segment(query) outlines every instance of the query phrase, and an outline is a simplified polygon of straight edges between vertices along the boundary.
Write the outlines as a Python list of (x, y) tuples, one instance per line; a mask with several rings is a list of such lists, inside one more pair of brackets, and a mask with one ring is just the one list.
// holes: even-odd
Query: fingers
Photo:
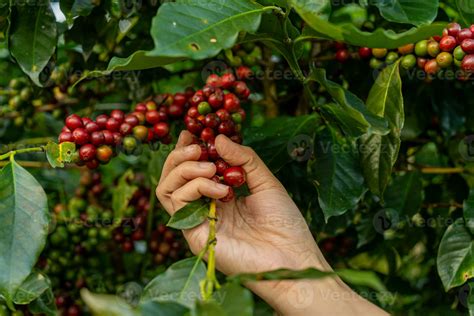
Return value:
[(176, 147), (176, 149), (171, 152), (166, 160), (165, 164), (163, 166), (160, 182), (168, 176), (171, 171), (180, 164), (186, 161), (195, 161), (199, 159), (201, 150), (199, 145), (190, 145), (192, 141), (192, 136), (188, 131), (183, 131), (180, 135)]
[(272, 188), (284, 189), (280, 182), (278, 180), (271, 172), (264, 163), (250, 147), (242, 146), (232, 141), (224, 135), (218, 135), (215, 141), (216, 149), (220, 157), (222, 157), (225, 161), (234, 166), (242, 166), (246, 173), (247, 179), (247, 184), (251, 193), (255, 193)]
[(200, 177), (190, 181), (175, 191), (171, 195), (171, 201), (174, 209), (173, 213), (181, 208), (190, 202), (197, 200), (203, 196), (208, 197), (214, 199), (219, 199), (225, 197), (229, 191), (229, 187), (225, 185), (217, 183), (209, 179)]

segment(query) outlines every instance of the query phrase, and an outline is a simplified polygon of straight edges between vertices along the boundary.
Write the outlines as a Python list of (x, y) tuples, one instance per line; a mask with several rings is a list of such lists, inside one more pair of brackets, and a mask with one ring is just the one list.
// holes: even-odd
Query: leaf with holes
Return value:
[(264, 7), (253, 2), (232, 0), (227, 1), (213, 0), (208, 1), (192, 0), (167, 3), (161, 5), (152, 23), (151, 34), (156, 47), (146, 55), (153, 57), (161, 56), (172, 57), (186, 57), (194, 59), (202, 59), (217, 55), (221, 50), (232, 47), (236, 42), (239, 32), (256, 32), (260, 24), (262, 13), (275, 7)]

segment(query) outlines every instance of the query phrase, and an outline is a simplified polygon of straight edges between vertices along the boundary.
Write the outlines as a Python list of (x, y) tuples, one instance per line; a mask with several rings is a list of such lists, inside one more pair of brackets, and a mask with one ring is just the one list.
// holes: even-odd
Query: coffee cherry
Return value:
[(90, 142), (95, 146), (99, 146), (105, 143), (105, 137), (103, 131), (94, 131), (90, 136)]
[(412, 69), (417, 64), (417, 60), (415, 56), (413, 54), (410, 54), (403, 56), (401, 60), (401, 66), (405, 69)]
[(461, 46), (457, 46), (454, 51), (453, 54), (455, 60), (462, 61), (462, 60), (466, 54), (462, 48)]
[(226, 169), (223, 175), (224, 179), (224, 182), (228, 185), (234, 187), (239, 187), (245, 183), (245, 172), (242, 167), (236, 166), (234, 166)]
[(126, 153), (131, 153), (137, 148), (138, 144), (136, 139), (132, 136), (127, 136), (123, 138), (123, 147)]
[(360, 58), (365, 59), (367, 59), (371, 57), (372, 55), (372, 50), (370, 48), (366, 47), (360, 47), (358, 51)]
[(145, 113), (147, 112), (147, 108), (145, 104), (143, 103), (138, 103), (135, 107), (135, 111), (138, 112)]
[(82, 161), (86, 162), (90, 161), (95, 158), (96, 154), (96, 147), (91, 144), (85, 144), (87, 145), (83, 145), (79, 150), (79, 156)]
[(190, 118), (187, 123), (186, 126), (189, 132), (190, 132), (196, 135), (199, 135), (203, 128), (202, 124), (197, 119), (191, 118)]
[(151, 111), (146, 112), (146, 122), (152, 125), (157, 124), (159, 121), (160, 123), (160, 116), (159, 112), (155, 110), (151, 110)]
[(439, 44), (440, 49), (445, 52), (449, 52), (453, 51), (457, 44), (457, 41), (455, 37), (451, 36), (446, 36), (442, 38)]
[(145, 106), (148, 112), (149, 111), (157, 110), (157, 104), (153, 101), (147, 101), (145, 104)]
[(386, 57), (385, 61), (388, 65), (392, 64), (397, 61), (399, 57), (398, 53), (394, 52), (389, 52)]
[(171, 117), (176, 118), (183, 116), (184, 110), (183, 106), (175, 104), (171, 104), (168, 109), (168, 112)]
[(440, 68), (435, 58), (431, 60), (427, 61), (425, 65), (424, 69), (427, 74), (429, 74), (433, 75), (439, 72)]
[(125, 115), (124, 122), (132, 126), (133, 127), (137, 126), (139, 124), (139, 120), (138, 119), (135, 115), (131, 114)]
[(146, 118), (145, 114), (141, 112), (135, 112), (137, 111), (130, 113), (139, 119), (138, 120), (138, 124), (142, 125), (145, 124), (146, 120)]
[(74, 137), (72, 133), (68, 132), (61, 132), (58, 139), (59, 143), (68, 142), (74, 142)]
[(220, 158), (219, 157), (219, 156), (216, 148), (214, 139), (210, 140), (209, 140), (207, 144), (207, 148), (208, 156), (210, 161), (214, 161)]
[(235, 195), (234, 191), (232, 187), (229, 187), (229, 189), (228, 193), (225, 197), (220, 199), (220, 201), (224, 202), (228, 202), (234, 199)]
[(204, 101), (200, 103), (199, 104), (197, 108), (200, 115), (205, 115), (211, 112), (212, 110), (212, 109), (209, 103)]
[(379, 59), (383, 58), (387, 55), (388, 51), (387, 49), (383, 48), (375, 48), (371, 50), (374, 57)]
[(227, 110), (223, 109), (218, 109), (220, 110), (216, 111), (216, 114), (220, 120), (221, 122), (226, 121), (231, 119), (230, 113)]
[(132, 133), (132, 125), (131, 125), (127, 123), (122, 123), (120, 126), (119, 130), (122, 135), (124, 136), (128, 135)]
[(148, 128), (142, 125), (138, 125), (133, 128), (133, 135), (139, 140), (143, 142), (144, 142), (147, 140), (148, 136)]
[(200, 137), (203, 141), (208, 142), (212, 140), (214, 140), (215, 136), (214, 130), (211, 128), (207, 127), (203, 129), (200, 135)]
[(231, 113), (236, 112), (240, 107), (240, 101), (236, 95), (232, 93), (228, 93), (224, 95), (224, 109)]
[(68, 308), (65, 316), (79, 316), (81, 315), (81, 311), (79, 307), (80, 306), (74, 305)]
[(236, 81), (234, 84), (234, 90), (237, 95), (241, 98), (245, 100), (250, 96), (250, 89), (248, 88), (246, 83), (242, 81)]
[(103, 130), (102, 133), (104, 137), (104, 143), (108, 145), (110, 145), (114, 144), (114, 137), (112, 132), (108, 130)]
[(85, 127), (86, 131), (90, 134), (92, 134), (92, 133), (100, 130), (100, 128), (98, 124), (94, 122), (90, 122), (85, 125)]
[(251, 69), (245, 66), (239, 66), (236, 71), (236, 73), (237, 77), (241, 80), (249, 79), (252, 74), (252, 73)]
[(74, 142), (79, 145), (83, 145), (88, 143), (89, 141), (89, 135), (85, 129), (83, 128), (78, 128), (74, 130), (73, 133)]
[(120, 128), (120, 122), (116, 119), (112, 117), (108, 119), (106, 125), (107, 130), (111, 131), (112, 132), (117, 132)]
[(222, 75), (220, 79), (222, 89), (230, 89), (233, 85), (235, 81), (236, 80), (234, 75), (231, 73), (226, 73)]
[(457, 41), (460, 43), (462, 43), (462, 41), (466, 39), (470, 39), (473, 38), (473, 33), (469, 28), (465, 28), (460, 31), (457, 37)]
[(214, 87), (220, 87), (221, 85), (221, 78), (219, 76), (215, 74), (210, 74), (206, 81), (206, 84), (210, 85)]
[(134, 248), (134, 245), (132, 241), (128, 240), (127, 240), (122, 243), (122, 250), (126, 253), (132, 252)]
[(461, 26), (457, 23), (450, 23), (446, 28), (448, 35), (455, 37), (457, 37), (459, 33), (461, 30)]
[(204, 125), (212, 129), (217, 128), (220, 123), (220, 119), (218, 118), (217, 114), (213, 113), (210, 113), (205, 116)]
[(160, 123), (155, 124), (153, 128), (153, 131), (156, 136), (156, 137), (160, 138), (164, 137), (169, 134), (169, 126), (168, 124), (164, 122), (160, 122)]
[(202, 144), (199, 144), (201, 150), (200, 154), (199, 161), (208, 161), (208, 153), (206, 145)]
[(435, 41), (429, 41), (427, 45), (427, 50), (428, 54), (432, 57), (436, 57), (440, 52), (441, 51), (439, 43)]
[(224, 174), (225, 170), (229, 168), (231, 166), (228, 163), (221, 159), (217, 159), (215, 163), (216, 169), (216, 174), (222, 176)]
[(105, 145), (101, 145), (103, 146), (98, 147), (96, 151), (96, 157), (100, 162), (105, 163), (109, 162), (111, 159), (113, 155), (113, 152), (110, 146)]
[(428, 42), (427, 40), (423, 40), (415, 44), (415, 54), (418, 56), (423, 57), (427, 55), (428, 54), (427, 47)]
[(107, 115), (103, 114), (96, 117), (96, 122), (100, 129), (107, 129), (106, 124), (109, 117)]
[(424, 68), (428, 60), (424, 58), (418, 57), (417, 60), (417, 67), (424, 70)]
[(350, 54), (348, 50), (346, 49), (341, 49), (337, 51), (335, 57), (336, 60), (341, 63), (345, 63), (350, 58)]
[(205, 101), (204, 94), (203, 96), (202, 91), (197, 91), (189, 101), (191, 106), (193, 106), (197, 107), (201, 102)]
[(474, 54), (470, 54), (472, 55), (466, 55), (463, 60), (461, 66), (464, 71), (472, 73), (473, 71), (474, 73)]
[(474, 54), (474, 39), (465, 39), (461, 44), (461, 46), (463, 50), (466, 54)]
[(110, 113), (110, 117), (115, 119), (120, 123), (122, 123), (124, 121), (125, 115), (121, 110), (114, 110)]
[(118, 146), (122, 144), (123, 136), (118, 132), (114, 132), (113, 135), (113, 144), (116, 146)]
[(222, 92), (218, 91), (210, 95), (208, 99), (208, 102), (213, 109), (217, 109), (221, 107), (223, 103), (224, 99), (224, 96)]
[(453, 55), (447, 52), (442, 52), (437, 56), (436, 60), (438, 64), (441, 68), (446, 68), (452, 65), (453, 61)]
[(378, 69), (382, 67), (384, 63), (380, 60), (374, 57), (370, 59), (370, 63), (369, 64), (372, 69)]
[(202, 89), (203, 95), (207, 98), (213, 93), (214, 93), (216, 88), (210, 85), (205, 85)]
[(412, 54), (414, 50), (415, 45), (413, 44), (408, 44), (403, 46), (402, 46), (398, 48), (398, 52), (403, 55)]
[(227, 136), (231, 136), (235, 131), (235, 125), (232, 121), (228, 120), (221, 122), (219, 126), (218, 125), (218, 130), (219, 134), (223, 134)]
[(76, 130), (75, 129), (83, 127), (83, 123), (81, 119), (78, 115), (74, 114), (71, 114), (73, 115), (68, 116), (65, 121), (66, 126), (72, 131)]
[(187, 117), (188, 116), (192, 118), (196, 118), (200, 115), (199, 114), (197, 107), (193, 107), (189, 108), (189, 109), (187, 113)]

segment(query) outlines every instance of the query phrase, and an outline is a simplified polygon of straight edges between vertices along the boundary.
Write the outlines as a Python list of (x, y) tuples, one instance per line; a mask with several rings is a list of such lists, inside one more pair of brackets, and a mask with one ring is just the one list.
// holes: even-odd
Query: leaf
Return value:
[(63, 13), (66, 17), (66, 19), (69, 25), (73, 25), (73, 19), (78, 16), (88, 16), (94, 8), (94, 5), (91, 0), (60, 0), (60, 8)]
[(150, 300), (161, 302), (164, 301), (174, 301), (190, 308), (193, 308), (194, 302), (200, 298), (200, 287), (199, 282), (206, 277), (206, 268), (202, 261), (194, 257), (190, 258), (179, 261), (173, 264), (163, 273), (154, 278), (145, 288), (142, 294), (141, 301), (143, 303)]
[(254, 281), (275, 280), (288, 280), (311, 279), (318, 279), (326, 277), (336, 275), (332, 272), (326, 272), (322, 271), (312, 268), (308, 268), (308, 269), (296, 271), (296, 270), (283, 269), (279, 269), (271, 271), (266, 272), (254, 273), (247, 273), (239, 274), (227, 277), (229, 282), (235, 282), (242, 283)]
[(390, 130), (389, 134), (384, 136), (373, 134), (367, 134), (360, 138), (359, 145), (361, 156), (361, 161), (365, 179), (370, 190), (375, 194), (382, 197), (391, 174), (393, 166), (397, 159), (401, 141), (400, 137), (404, 122), (404, 118), (403, 97), (401, 87), (402, 86), (399, 71), (399, 61), (383, 69), (377, 78), (369, 94), (367, 105), (368, 110), (377, 115), (386, 118), (388, 122)]
[[(256, 128), (249, 128), (244, 131), (244, 138), (247, 145), (253, 148), (266, 164), (272, 172), (276, 173), (284, 166), (288, 163), (294, 160), (302, 161), (310, 159), (312, 152), (312, 143), (317, 126), (317, 120), (315, 115), (304, 115), (295, 117), (286, 117), (282, 116), (266, 121), (263, 126)], [(300, 156), (293, 156), (293, 150), (302, 142), (306, 142), (305, 153)]]
[(406, 215), (410, 217), (417, 213), (421, 206), (423, 199), (423, 189), (420, 172), (409, 172), (404, 175), (395, 177), (392, 182), (388, 187), (385, 193), (384, 198), (385, 202), (384, 207), (396, 210), (401, 215)]
[(47, 197), (42, 187), (30, 173), (13, 160), (0, 171), (0, 223), (3, 223), (0, 227), (0, 295), (4, 296), (7, 303), (11, 303), (16, 292), (30, 274), (37, 260), (40, 253), (45, 246), (49, 223)]
[(26, 305), (30, 303), (34, 300), (41, 296), (47, 289), (51, 287), (50, 282), (47, 277), (37, 271), (33, 271), (26, 279), (18, 289), (15, 293), (13, 300), (15, 304), (22, 305)]
[(91, 311), (92, 315), (103, 316), (137, 316), (140, 314), (131, 307), (128, 303), (121, 298), (117, 296), (113, 295), (99, 294), (95, 294), (90, 292), (85, 288), (80, 291), (82, 299)]
[(113, 190), (112, 197), (112, 208), (114, 212), (114, 219), (118, 222), (120, 222), (129, 203), (135, 193), (139, 188), (135, 185), (129, 183), (134, 177), (133, 171), (129, 169), (129, 170), (125, 172), (119, 180), (118, 184), (115, 190)]
[(448, 227), (441, 240), (438, 252), (437, 261), (437, 267), (439, 275), (446, 291), (450, 289), (461, 285), (474, 276), (474, 241), (472, 236), (466, 228), (462, 219), (458, 219), (453, 224)]
[(16, 10), (15, 18), (12, 21), (12, 26), (10, 34), (10, 50), (12, 55), (18, 63), (23, 71), (27, 74), (36, 85), (41, 86), (39, 75), (47, 65), (55, 50), (57, 42), (57, 33), (56, 20), (48, 0), (46, 1), (37, 5), (30, 4), (19, 6), (15, 6)]
[(364, 179), (360, 171), (359, 161), (357, 149), (351, 141), (338, 136), (332, 128), (329, 127), (317, 134), (315, 146), (315, 154), (316, 158), (313, 164), (309, 165), (311, 179), (318, 190), (318, 200), (324, 215), (326, 222), (330, 217), (340, 215), (356, 206), (362, 195), (366, 190), (363, 185)]
[(470, 192), (469, 193), (468, 199), (465, 200), (463, 206), (464, 214), (464, 218), (466, 225), (470, 232), (474, 235), (474, 188), (471, 188)]
[(253, 316), (253, 297), (251, 292), (247, 289), (243, 287), (236, 283), (227, 283), (213, 294), (216, 301), (223, 309), (227, 316)]
[(192, 311), (191, 315), (194, 316), (227, 316), (227, 315), (224, 310), (223, 307), (212, 301), (197, 301), (195, 307)]
[(464, 23), (465, 24), (463, 25), (468, 27), (474, 23), (474, 3), (470, 0), (456, 0), (456, 5), (458, 9), (457, 11), (461, 17)]
[(333, 110), (327, 107), (322, 107), (322, 109), (331, 115), (340, 123), (343, 130), (351, 136), (358, 137), (366, 133), (388, 134), (387, 123), (385, 119), (377, 116), (369, 110), (359, 98), (338, 84), (327, 79), (325, 69), (318, 68), (313, 70), (308, 79), (315, 81), (322, 85), (337, 103), (337, 107)]
[(174, 302), (164, 302), (148, 301), (138, 306), (141, 314), (139, 315), (144, 316), (179, 316), (186, 315), (189, 311), (189, 309), (182, 305)]
[(148, 170), (149, 176), (152, 181), (153, 185), (156, 186), (160, 180), (163, 166), (169, 154), (173, 150), (174, 146), (172, 146), (161, 144), (158, 151), (151, 151), (151, 156), (150, 160), (148, 164)]
[(371, 271), (364, 271), (345, 269), (341, 269), (336, 271), (337, 275), (345, 282), (351, 285), (356, 286), (363, 286), (371, 288), (379, 292), (386, 292), (387, 290), (385, 286), (375, 272)]
[(48, 316), (56, 316), (57, 314), (57, 308), (55, 302), (55, 298), (51, 287), (49, 287), (42, 295), (32, 302), (30, 303), (28, 307), (30, 311), (34, 314), (40, 314)]
[(58, 167), (63, 168), (65, 163), (69, 163), (73, 161), (73, 158), (76, 151), (75, 144), (71, 142), (64, 142), (59, 145), (53, 142), (49, 142), (45, 147), (47, 160), (54, 169)]
[(377, 0), (372, 2), (379, 10), (381, 15), (387, 20), (392, 22), (412, 24), (418, 26), (432, 23), (435, 19), (438, 13), (439, 1), (437, 0), (419, 0), (415, 1), (409, 0), (393, 0), (389, 1), (383, 0)]
[(202, 59), (216, 55), (223, 49), (231, 48), (235, 44), (239, 32), (256, 32), (259, 26), (263, 12), (273, 9), (275, 7), (264, 7), (253, 2), (247, 1), (230, 0), (226, 1), (214, 0), (207, 1), (192, 0), (173, 3), (165, 3), (160, 6), (156, 16), (152, 22), (151, 34), (156, 47), (147, 55), (152, 56), (185, 57), (196, 59)]
[(201, 224), (206, 220), (209, 210), (209, 204), (202, 199), (198, 200), (194, 201), (187, 204), (182, 208), (178, 210), (175, 214), (173, 214), (166, 225), (175, 229), (190, 229), (195, 227)]

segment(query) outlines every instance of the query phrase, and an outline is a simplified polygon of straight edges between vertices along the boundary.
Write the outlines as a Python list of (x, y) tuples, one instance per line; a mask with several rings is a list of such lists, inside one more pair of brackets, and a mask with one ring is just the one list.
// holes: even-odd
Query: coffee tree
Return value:
[[(232, 0), (142, 1), (61, 0), (57, 2), (25, 0), (0, 3), (1, 72), (0, 83), (0, 315), (235, 315), (272, 314), (271, 308), (245, 288), (246, 281), (331, 278), (338, 275), (362, 296), (395, 315), (474, 315), (474, 89), (474, 2), (465, 0), (387, 1)], [(296, 202), (335, 272), (280, 270), (229, 276), (221, 275), (215, 267), (217, 217), (215, 200), (202, 199), (188, 204), (170, 218), (162, 209), (155, 195), (162, 168), (182, 129), (190, 131), (201, 150), (200, 160), (214, 162), (217, 171), (212, 180), (229, 185), (229, 193), (219, 204), (247, 195), (246, 174), (240, 166), (230, 166), (218, 156), (213, 140), (220, 134), (254, 148)], [(209, 221), (208, 243), (193, 257), (179, 231), (195, 227)]]

